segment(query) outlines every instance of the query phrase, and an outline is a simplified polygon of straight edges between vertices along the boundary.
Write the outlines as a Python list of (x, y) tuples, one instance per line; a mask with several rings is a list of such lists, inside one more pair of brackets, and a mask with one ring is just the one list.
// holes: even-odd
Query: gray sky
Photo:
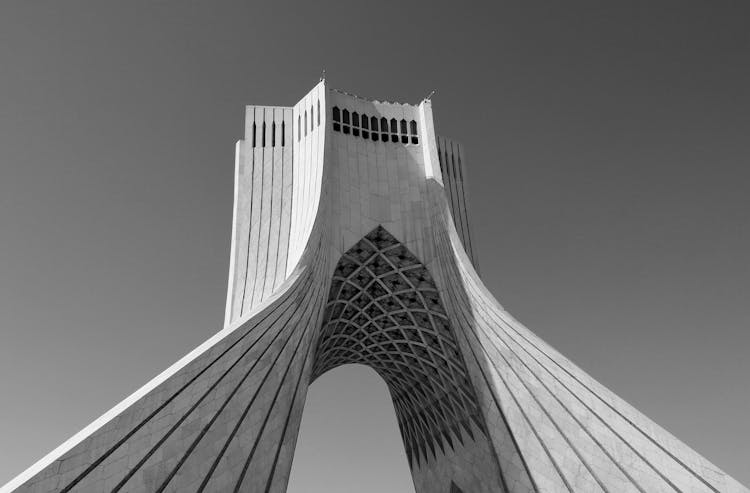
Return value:
[[(750, 484), (750, 302), (750, 7), (744, 2), (517, 2), (467, 9), (462, 2), (298, 2), (5, 2), (0, 3), (0, 396), (0, 485), (22, 470), (221, 328), (230, 242), (234, 142), (241, 137), (245, 103), (292, 105), (315, 84), (324, 66), (331, 85), (368, 97), (415, 102), (437, 88), (433, 102), (438, 132), (465, 143), (473, 215), (483, 279), (511, 313), (605, 385), (745, 484)], [(342, 367), (311, 386), (290, 487), (291, 492), (410, 491), (411, 483), (387, 389), (367, 368)]]

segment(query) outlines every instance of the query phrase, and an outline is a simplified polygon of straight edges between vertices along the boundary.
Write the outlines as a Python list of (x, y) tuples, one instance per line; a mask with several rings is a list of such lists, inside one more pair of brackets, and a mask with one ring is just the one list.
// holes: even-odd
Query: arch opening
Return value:
[(384, 380), (370, 367), (358, 364), (348, 364), (329, 371), (308, 388), (287, 489), (288, 493), (379, 493), (383, 492), (415, 493), (415, 487), (398, 428), (396, 415)]
[(351, 363), (359, 363), (370, 367), (384, 379), (391, 395), (410, 468), (426, 466), (440, 452), (445, 453), (453, 449), (456, 442), (463, 444), (466, 434), (474, 440), (476, 431), (486, 434), (475, 393), (434, 280), (426, 267), (401, 243), (382, 227), (378, 226), (343, 255), (335, 269), (318, 342), (311, 380), (338, 366)]

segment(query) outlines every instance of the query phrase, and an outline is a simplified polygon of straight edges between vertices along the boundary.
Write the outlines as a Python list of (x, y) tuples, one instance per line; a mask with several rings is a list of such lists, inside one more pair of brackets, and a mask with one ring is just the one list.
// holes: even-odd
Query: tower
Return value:
[(328, 370), (344, 363), (369, 364), (388, 384), (417, 492), (744, 492), (748, 490), (621, 400), (511, 317), (485, 288), (478, 274), (466, 198), (463, 147), (435, 134), (430, 100), (413, 105), (367, 100), (332, 89), (323, 80), (294, 107), (247, 106), (244, 138), (236, 144), (232, 241), (224, 328), (4, 487), (2, 491), (222, 491), (281, 492), (286, 488), (308, 384)]

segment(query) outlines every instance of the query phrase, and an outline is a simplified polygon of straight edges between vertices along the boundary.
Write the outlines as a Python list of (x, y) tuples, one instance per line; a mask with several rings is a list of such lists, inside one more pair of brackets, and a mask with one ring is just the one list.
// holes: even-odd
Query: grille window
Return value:
[(332, 111), (333, 129), (335, 131), (339, 132), (341, 129), (340, 120), (341, 116), (340, 114), (340, 110), (338, 107), (334, 107)]
[(355, 136), (359, 136), (359, 123), (360, 125), (359, 115), (357, 112), (353, 112), (355, 113), (352, 113), (352, 134)]
[[(393, 118), (389, 120), (385, 117), (370, 116), (334, 106), (332, 110), (332, 127), (334, 131), (367, 139), (371, 139), (376, 142), (380, 141), (407, 144), (419, 144), (418, 128), (416, 120), (397, 119)], [(313, 126), (312, 119), (314, 118), (311, 106), (311, 131)], [(317, 118), (321, 119), (319, 108)], [(317, 105), (321, 105), (318, 100)]]
[(349, 134), (350, 132), (350, 114), (348, 110), (344, 110), (343, 113), (343, 133), (345, 134)]

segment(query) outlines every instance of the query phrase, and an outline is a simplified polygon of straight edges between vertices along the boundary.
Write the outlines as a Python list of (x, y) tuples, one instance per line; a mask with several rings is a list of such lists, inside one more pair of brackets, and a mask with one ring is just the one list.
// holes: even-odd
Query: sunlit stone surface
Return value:
[(3, 488), (7, 491), (39, 492), (78, 491), (223, 491), (280, 492), (286, 489), (308, 385), (321, 374), (344, 363), (370, 365), (388, 384), (417, 492), (749, 492), (745, 488), (617, 397), (513, 319), (485, 288), (478, 274), (468, 213), (464, 154), (461, 145), (435, 135), (430, 100), (413, 105), (367, 100), (332, 89), (323, 81), (293, 107), (247, 106), (244, 138), (236, 144), (234, 214), (225, 328)]

